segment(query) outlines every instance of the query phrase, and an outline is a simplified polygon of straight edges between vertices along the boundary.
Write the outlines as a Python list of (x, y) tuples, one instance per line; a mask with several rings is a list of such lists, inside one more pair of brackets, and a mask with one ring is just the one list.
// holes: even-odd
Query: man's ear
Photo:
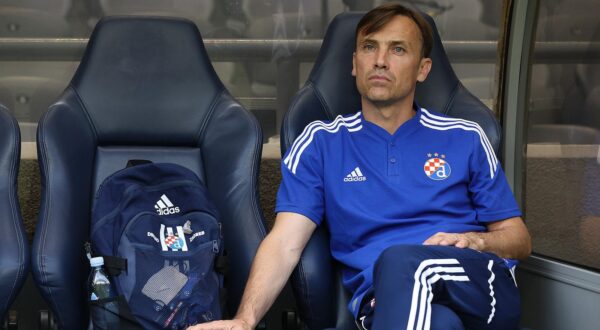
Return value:
[(356, 77), (356, 52), (353, 52), (352, 59), (352, 70), (351, 72), (352, 76)]
[(431, 69), (432, 65), (432, 60), (429, 58), (422, 58), (420, 61), (419, 68), (419, 72), (417, 77), (417, 81), (420, 82), (424, 82), (427, 77)]

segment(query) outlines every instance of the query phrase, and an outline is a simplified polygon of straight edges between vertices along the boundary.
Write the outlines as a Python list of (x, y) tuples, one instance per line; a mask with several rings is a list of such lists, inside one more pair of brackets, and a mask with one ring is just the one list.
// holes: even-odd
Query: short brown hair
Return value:
[(356, 41), (361, 31), (366, 35), (374, 33), (380, 30), (396, 16), (404, 16), (412, 19), (420, 30), (422, 43), (421, 54), (422, 57), (429, 57), (433, 43), (432, 30), (429, 24), (420, 13), (399, 4), (390, 3), (379, 6), (366, 13), (359, 22), (356, 29)]

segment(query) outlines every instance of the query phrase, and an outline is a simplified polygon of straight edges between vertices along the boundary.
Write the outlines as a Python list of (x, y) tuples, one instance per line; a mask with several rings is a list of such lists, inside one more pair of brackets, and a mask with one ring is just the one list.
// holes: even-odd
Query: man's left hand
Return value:
[(427, 239), (423, 244), (428, 245), (454, 246), (458, 248), (470, 248), (481, 252), (484, 248), (484, 240), (475, 233), (474, 232), (462, 233), (451, 233), (439, 232)]

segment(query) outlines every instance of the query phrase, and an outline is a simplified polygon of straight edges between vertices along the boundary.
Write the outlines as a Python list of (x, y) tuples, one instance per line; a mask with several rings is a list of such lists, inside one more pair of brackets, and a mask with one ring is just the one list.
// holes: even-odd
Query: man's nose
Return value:
[(383, 50), (385, 49), (380, 49), (377, 51), (376, 58), (375, 67), (378, 68), (383, 69), (387, 69), (388, 67), (388, 62), (387, 51)]

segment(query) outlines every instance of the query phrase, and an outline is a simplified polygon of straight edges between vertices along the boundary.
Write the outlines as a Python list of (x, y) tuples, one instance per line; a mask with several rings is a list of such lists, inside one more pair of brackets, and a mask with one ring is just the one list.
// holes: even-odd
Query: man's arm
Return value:
[(296, 213), (282, 212), (277, 215), (274, 227), (260, 245), (251, 267), (250, 273), (238, 311), (234, 319), (227, 321), (219, 321), (192, 326), (187, 330), (218, 329), (228, 329), (237, 330), (254, 329), (259, 321), (267, 312), (282, 289), (294, 268), (297, 264), (303, 250), (316, 227), (315, 223), (305, 216)]
[(503, 258), (520, 259), (524, 259), (531, 254), (531, 240), (528, 231), (520, 217), (516, 217), (487, 224), (488, 232), (448, 233), (440, 232), (427, 239), (424, 243), (426, 245), (443, 245), (447, 246), (451, 245), (461, 248), (469, 248), (480, 251), (491, 252)]

